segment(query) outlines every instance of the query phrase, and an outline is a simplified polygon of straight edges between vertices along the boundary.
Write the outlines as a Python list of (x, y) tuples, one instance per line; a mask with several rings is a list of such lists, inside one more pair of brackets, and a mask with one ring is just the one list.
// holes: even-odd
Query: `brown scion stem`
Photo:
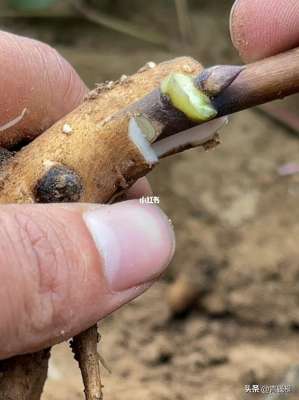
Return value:
[(227, 115), (277, 99), (283, 98), (289, 95), (299, 92), (299, 47), (287, 52), (247, 65), (230, 85), (214, 98), (213, 102), (218, 112), (218, 116)]

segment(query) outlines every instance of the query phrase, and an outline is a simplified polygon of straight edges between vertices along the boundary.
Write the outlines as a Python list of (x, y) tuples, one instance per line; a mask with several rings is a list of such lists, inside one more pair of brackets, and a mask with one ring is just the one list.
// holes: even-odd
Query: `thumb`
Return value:
[(240, 55), (245, 61), (250, 62), (267, 57), (292, 48), (299, 45), (299, 4), (298, 0), (236, 0), (231, 11), (230, 22), (230, 28), (232, 40)]
[(172, 229), (166, 217), (156, 206), (142, 205), (136, 200), (108, 206), (82, 205), (10, 205), (0, 206), (0, 358), (5, 358), (17, 354), (34, 351), (64, 340), (80, 332), (117, 308), (143, 292), (163, 271), (172, 257), (174, 249), (174, 238)]

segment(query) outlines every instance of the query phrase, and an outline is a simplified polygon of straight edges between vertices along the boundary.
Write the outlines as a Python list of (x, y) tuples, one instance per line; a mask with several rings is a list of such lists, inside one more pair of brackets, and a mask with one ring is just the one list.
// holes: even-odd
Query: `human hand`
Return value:
[(232, 40), (240, 55), (246, 62), (250, 62), (267, 57), (292, 48), (299, 45), (299, 5), (298, 0), (237, 0), (232, 9), (230, 21), (230, 27)]
[[(152, 284), (162, 273), (172, 257), (174, 249), (174, 235), (167, 218), (156, 206), (142, 205), (135, 199), (109, 206), (100, 206), (84, 204), (20, 205), (0, 205), (0, 358), (37, 350), (67, 339), (88, 327), (123, 304), (138, 296)], [(0, 84), (2, 95), (0, 102), (1, 106), (0, 127), (27, 108), (28, 113), (18, 126), (0, 133), (0, 143), (7, 143), (7, 138), (19, 134), (20, 129), (29, 136), (34, 136), (39, 130), (44, 130), (78, 105), (88, 90), (73, 69), (55, 50), (39, 42), (0, 31)], [(147, 181), (141, 180), (131, 190), (128, 196), (134, 199), (150, 191)]]

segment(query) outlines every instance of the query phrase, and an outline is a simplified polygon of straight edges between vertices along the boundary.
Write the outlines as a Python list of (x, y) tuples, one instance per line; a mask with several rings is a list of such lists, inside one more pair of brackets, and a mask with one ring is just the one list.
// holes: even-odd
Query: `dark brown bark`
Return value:
[(0, 167), (10, 158), (12, 157), (14, 153), (4, 148), (0, 147)]

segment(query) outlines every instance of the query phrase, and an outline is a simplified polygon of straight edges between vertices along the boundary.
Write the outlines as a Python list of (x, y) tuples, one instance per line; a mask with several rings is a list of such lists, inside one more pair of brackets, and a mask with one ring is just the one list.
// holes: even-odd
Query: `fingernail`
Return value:
[(120, 291), (144, 284), (160, 276), (172, 258), (174, 251), (175, 243), (173, 229), (164, 213), (157, 206), (146, 204), (140, 204), (138, 200), (133, 200), (106, 206), (100, 206), (99, 208), (88, 211), (83, 215), (85, 222), (93, 238), (103, 263), (104, 272), (108, 285), (112, 291)]
[(230, 32), (232, 41), (235, 46), (234, 28), (233, 25), (234, 16), (237, 9), (241, 0), (236, 0), (233, 5), (231, 9), (229, 21)]

